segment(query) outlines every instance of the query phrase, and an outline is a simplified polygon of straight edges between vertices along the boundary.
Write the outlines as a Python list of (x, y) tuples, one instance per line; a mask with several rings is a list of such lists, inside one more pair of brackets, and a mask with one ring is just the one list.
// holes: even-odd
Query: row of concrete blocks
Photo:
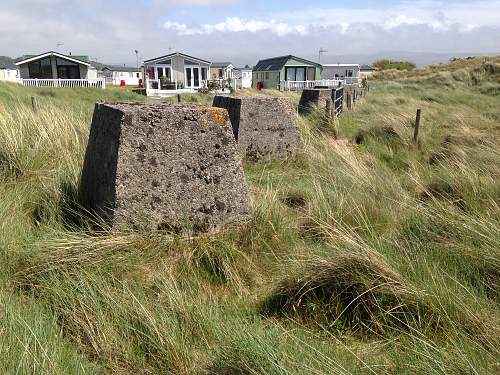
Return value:
[(156, 105), (135, 103), (96, 104), (80, 184), (80, 202), (87, 210), (115, 227), (159, 229), (179, 233), (204, 232), (216, 230), (230, 224), (240, 224), (249, 220), (251, 216), (249, 192), (242, 167), (242, 159), (283, 159), (295, 156), (299, 148), (300, 140), (297, 118), (291, 101), (287, 98), (266, 96), (242, 97), (217, 96), (212, 107), (204, 107), (193, 104), (160, 104)]
[(338, 116), (344, 111), (344, 105), (346, 105), (347, 109), (351, 110), (356, 100), (365, 95), (367, 88), (358, 87), (357, 85), (346, 85), (336, 88), (324, 88), (306, 89), (302, 91), (298, 109), (301, 115), (307, 115), (312, 112), (315, 108), (325, 108), (328, 113), (327, 116), (330, 117), (334, 113)]

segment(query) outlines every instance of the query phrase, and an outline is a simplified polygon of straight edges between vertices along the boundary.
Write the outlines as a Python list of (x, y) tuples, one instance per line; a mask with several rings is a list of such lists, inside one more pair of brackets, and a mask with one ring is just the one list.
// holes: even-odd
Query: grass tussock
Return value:
[(310, 323), (317, 324), (332, 330), (346, 331), (366, 335), (383, 335), (389, 330), (413, 330), (416, 325), (421, 329), (431, 328), (436, 331), (439, 327), (439, 316), (425, 301), (421, 293), (406, 284), (403, 277), (389, 265), (374, 254), (360, 255), (355, 252), (351, 254), (344, 254), (325, 259), (321, 258), (306, 261), (301, 267), (301, 273), (282, 280), (264, 303), (262, 309), (263, 313), (275, 315), (296, 316)]

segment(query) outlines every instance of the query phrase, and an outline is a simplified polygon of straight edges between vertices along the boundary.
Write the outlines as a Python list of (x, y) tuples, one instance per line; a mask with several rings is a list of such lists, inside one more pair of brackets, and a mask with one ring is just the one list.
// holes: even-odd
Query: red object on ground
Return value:
[(121, 80), (120, 83), (120, 87), (122, 87), (126, 86), (125, 80)]
[(263, 82), (259, 81), (258, 80), (256, 87), (258, 91), (259, 89), (259, 91), (263, 89)]

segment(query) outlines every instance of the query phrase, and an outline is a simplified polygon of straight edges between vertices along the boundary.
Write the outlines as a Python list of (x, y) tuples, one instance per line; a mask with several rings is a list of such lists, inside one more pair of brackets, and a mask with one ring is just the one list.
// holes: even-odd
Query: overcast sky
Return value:
[[(25, 54), (34, 54), (56, 49), (63, 53), (85, 54), (107, 63), (135, 63), (134, 49), (139, 49), (142, 59), (157, 57), (175, 50), (213, 61), (232, 61), (238, 65), (255, 63), (260, 58), (291, 54), (317, 59), (319, 47), (329, 50), (323, 57), (323, 63), (337, 55), (374, 54), (394, 51), (458, 53), (462, 52), (489, 53), (500, 52), (500, 0), (440, 1), (425, 0), (417, 1), (379, 0), (344, 1), (328, 0), (305, 1), (301, 0), (278, 1), (264, 0), (0, 0), (0, 54), (15, 57)], [(58, 41), (65, 44), (56, 48)]]

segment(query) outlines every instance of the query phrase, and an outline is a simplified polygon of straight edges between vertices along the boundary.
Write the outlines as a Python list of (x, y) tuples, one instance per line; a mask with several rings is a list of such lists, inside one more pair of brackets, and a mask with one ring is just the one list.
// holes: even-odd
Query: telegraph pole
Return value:
[(321, 58), (322, 54), (327, 52), (329, 52), (321, 47), (319, 50), (318, 57), (318, 63), (321, 63)]

